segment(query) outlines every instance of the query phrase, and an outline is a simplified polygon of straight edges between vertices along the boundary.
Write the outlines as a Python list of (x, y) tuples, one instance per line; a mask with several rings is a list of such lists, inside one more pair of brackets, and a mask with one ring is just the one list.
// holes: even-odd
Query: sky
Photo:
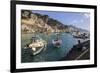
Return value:
[(72, 25), (77, 27), (80, 28), (84, 29), (89, 31), (90, 29), (90, 13), (82, 12), (63, 12), (49, 11), (42, 11), (32, 10), (33, 13), (38, 13), (43, 15), (47, 15), (51, 18), (55, 19), (59, 21), (65, 25)]

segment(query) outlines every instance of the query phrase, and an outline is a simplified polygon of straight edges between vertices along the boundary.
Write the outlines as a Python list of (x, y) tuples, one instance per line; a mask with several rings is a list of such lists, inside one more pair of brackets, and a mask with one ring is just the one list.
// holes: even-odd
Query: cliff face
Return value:
[[(22, 33), (49, 33), (47, 34), (54, 32), (71, 32), (69, 33), (74, 32), (76, 32), (82, 30), (83, 30), (83, 29), (75, 27), (76, 26), (69, 25), (65, 25), (60, 22), (59, 21), (54, 19), (55, 18), (51, 18), (47, 15), (44, 15), (36, 13), (31, 12), (33, 11), (27, 10), (22, 10), (21, 13), (21, 24), (22, 28), (21, 26)], [(84, 31), (86, 31), (85, 29)]]
[[(22, 10), (21, 15), (21, 19), (22, 33), (38, 33), (36, 32), (43, 33), (50, 33), (58, 31), (60, 32), (61, 31), (66, 28), (65, 27), (63, 24), (56, 20), (52, 18), (51, 17), (50, 19), (48, 15), (43, 15), (31, 12), (32, 11), (26, 10)], [(67, 29), (67, 26), (66, 27)]]

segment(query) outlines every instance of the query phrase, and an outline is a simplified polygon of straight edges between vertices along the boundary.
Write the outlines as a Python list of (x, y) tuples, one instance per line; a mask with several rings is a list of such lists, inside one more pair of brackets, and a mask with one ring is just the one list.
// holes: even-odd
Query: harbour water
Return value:
[(44, 47), (44, 50), (38, 54), (34, 56), (32, 54), (32, 50), (30, 49), (25, 49), (27, 50), (23, 49), (24, 45), (28, 44), (29, 42), (30, 44), (30, 40), (33, 35), (34, 37), (34, 34), (22, 34), (21, 39), (21, 61), (22, 63), (29, 62), (38, 62), (53, 61), (57, 61), (65, 56), (66, 56), (66, 54), (70, 51), (74, 44), (75, 46), (78, 42), (77, 43), (77, 39), (73, 38), (73, 36), (69, 33), (60, 33), (60, 36), (59, 36), (62, 41), (62, 43), (60, 47), (58, 48), (53, 46), (52, 41), (52, 40), (56, 38), (56, 33), (54, 33), (47, 35), (40, 33), (42, 34), (35, 34), (37, 35), (44, 40), (47, 41), (48, 45), (47, 45), (45, 49)]

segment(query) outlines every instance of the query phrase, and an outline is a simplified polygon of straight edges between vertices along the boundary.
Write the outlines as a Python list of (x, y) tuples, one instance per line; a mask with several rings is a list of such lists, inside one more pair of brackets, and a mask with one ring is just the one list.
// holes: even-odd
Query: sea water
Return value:
[(73, 46), (77, 44), (78, 43), (76, 39), (74, 38), (73, 37), (70, 33), (60, 33), (59, 37), (62, 41), (62, 43), (60, 47), (58, 48), (53, 46), (52, 41), (52, 40), (56, 39), (57, 35), (54, 33), (48, 35), (44, 34), (40, 33), (42, 34), (35, 34), (37, 35), (44, 40), (47, 41), (48, 44), (47, 45), (45, 49), (38, 54), (34, 56), (32, 54), (32, 50), (30, 49), (25, 50), (23, 49), (24, 45), (28, 44), (29, 42), (30, 44), (30, 40), (33, 35), (34, 37), (34, 34), (23, 34), (21, 38), (21, 55), (22, 53), (21, 57), (21, 61), (22, 63), (27, 62), (38, 62), (53, 61), (57, 61), (61, 59), (65, 56), (66, 56)]

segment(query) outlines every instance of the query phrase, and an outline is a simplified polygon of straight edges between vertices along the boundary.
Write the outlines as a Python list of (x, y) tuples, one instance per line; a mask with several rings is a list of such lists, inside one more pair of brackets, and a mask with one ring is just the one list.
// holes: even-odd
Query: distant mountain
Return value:
[(77, 26), (70, 25), (67, 27), (72, 28), (75, 30), (82, 32), (90, 32), (88, 30), (76, 27)]

